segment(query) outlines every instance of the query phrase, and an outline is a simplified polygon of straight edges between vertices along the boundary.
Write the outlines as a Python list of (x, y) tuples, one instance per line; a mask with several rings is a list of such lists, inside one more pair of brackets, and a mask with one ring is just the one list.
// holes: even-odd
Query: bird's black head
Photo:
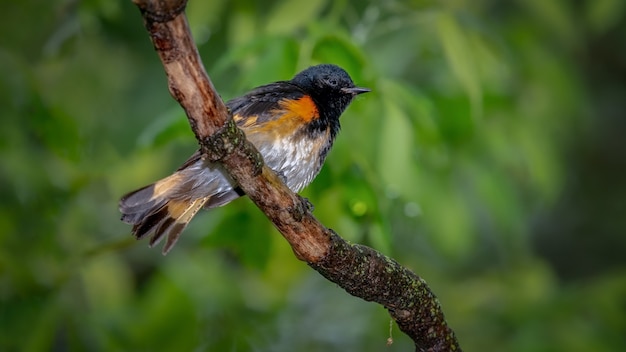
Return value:
[(339, 117), (356, 95), (370, 91), (369, 89), (356, 87), (351, 78), (346, 71), (338, 66), (330, 64), (323, 64), (310, 67), (299, 73), (290, 82), (299, 87), (312, 97), (319, 109), (322, 119), (327, 119), (333, 121), (338, 121)]

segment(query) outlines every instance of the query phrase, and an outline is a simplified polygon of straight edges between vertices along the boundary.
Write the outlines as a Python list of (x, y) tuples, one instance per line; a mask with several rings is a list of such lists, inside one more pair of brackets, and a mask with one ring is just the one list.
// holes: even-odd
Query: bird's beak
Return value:
[(342, 88), (341, 91), (347, 94), (358, 95), (364, 93), (370, 92), (371, 90), (367, 88), (359, 87), (353, 87), (349, 88)]

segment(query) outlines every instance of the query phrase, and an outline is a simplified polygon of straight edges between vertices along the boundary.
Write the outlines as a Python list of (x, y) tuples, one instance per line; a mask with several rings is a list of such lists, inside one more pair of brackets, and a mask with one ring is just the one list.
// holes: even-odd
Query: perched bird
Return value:
[[(298, 192), (309, 184), (319, 172), (340, 128), (339, 117), (357, 95), (371, 91), (365, 88), (356, 87), (347, 72), (336, 65), (322, 64), (304, 70), (288, 81), (281, 81), (258, 87), (241, 97), (236, 98), (226, 103), (239, 127), (244, 131), (247, 138), (260, 152), (267, 166), (279, 174), (291, 191)], [(212, 208), (224, 205), (245, 194), (220, 164), (202, 160), (200, 153), (196, 152), (173, 174), (152, 184), (127, 194), (120, 199), (119, 208), (122, 214), (122, 221), (133, 225), (132, 232), (136, 238), (140, 239), (152, 233), (149, 246), (157, 244), (164, 236), (168, 237), (163, 250), (164, 255), (173, 247), (182, 232), (193, 217), (202, 208)]]

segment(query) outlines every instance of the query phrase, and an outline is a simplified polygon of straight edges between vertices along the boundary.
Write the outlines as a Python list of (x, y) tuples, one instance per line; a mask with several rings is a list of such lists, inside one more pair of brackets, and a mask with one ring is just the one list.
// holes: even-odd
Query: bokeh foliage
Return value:
[[(613, 351), (626, 348), (626, 272), (623, 251), (626, 246), (626, 163), (624, 104), (626, 89), (624, 4), (621, 0), (551, 1), (354, 1), (342, 0), (210, 1), (190, 0), (187, 13), (207, 70), (225, 100), (258, 85), (290, 77), (297, 71), (314, 63), (329, 62), (343, 66), (358, 84), (374, 90), (355, 101), (342, 118), (343, 129), (321, 175), (304, 193), (315, 206), (315, 216), (347, 239), (372, 246), (418, 272), (431, 284), (466, 351)], [(126, 192), (169, 174), (197, 147), (183, 112), (169, 96), (162, 69), (136, 10), (129, 0), (41, 1), (1, 2), (0, 41), (0, 301), (0, 350), (164, 350), (380, 351), (388, 338), (389, 318), (381, 307), (354, 299), (295, 259), (288, 246), (258, 210), (245, 199), (197, 216), (175, 249), (166, 258), (129, 238), (129, 227), (118, 221), (117, 199)], [(411, 341), (395, 330), (392, 351), (411, 350)]]

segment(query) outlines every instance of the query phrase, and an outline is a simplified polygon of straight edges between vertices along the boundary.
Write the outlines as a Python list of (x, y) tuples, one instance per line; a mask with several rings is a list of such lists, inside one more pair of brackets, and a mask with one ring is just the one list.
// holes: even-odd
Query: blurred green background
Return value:
[[(316, 217), (348, 240), (368, 245), (388, 254), (423, 277), (439, 297), (448, 320), (466, 351), (626, 351), (626, 47), (625, 2), (621, 0), (415, 1), (282, 0), (262, 2), (190, 0), (188, 17), (208, 72), (225, 100), (258, 85), (287, 78), (311, 64), (326, 62), (342, 65), (358, 84), (374, 89), (354, 102), (342, 118), (342, 131), (318, 179), (302, 193), (314, 203)], [(394, 345), (386, 347), (390, 320), (384, 308), (352, 297), (297, 260), (284, 240), (246, 198), (222, 208), (199, 214), (168, 257), (131, 238), (129, 226), (120, 222), (116, 202), (122, 194), (168, 175), (198, 147), (183, 112), (169, 95), (163, 71), (135, 6), (129, 1), (98, 0), (76, 1), (12, 0), (0, 2), (0, 246), (0, 351), (412, 351), (412, 342), (394, 326)]]

